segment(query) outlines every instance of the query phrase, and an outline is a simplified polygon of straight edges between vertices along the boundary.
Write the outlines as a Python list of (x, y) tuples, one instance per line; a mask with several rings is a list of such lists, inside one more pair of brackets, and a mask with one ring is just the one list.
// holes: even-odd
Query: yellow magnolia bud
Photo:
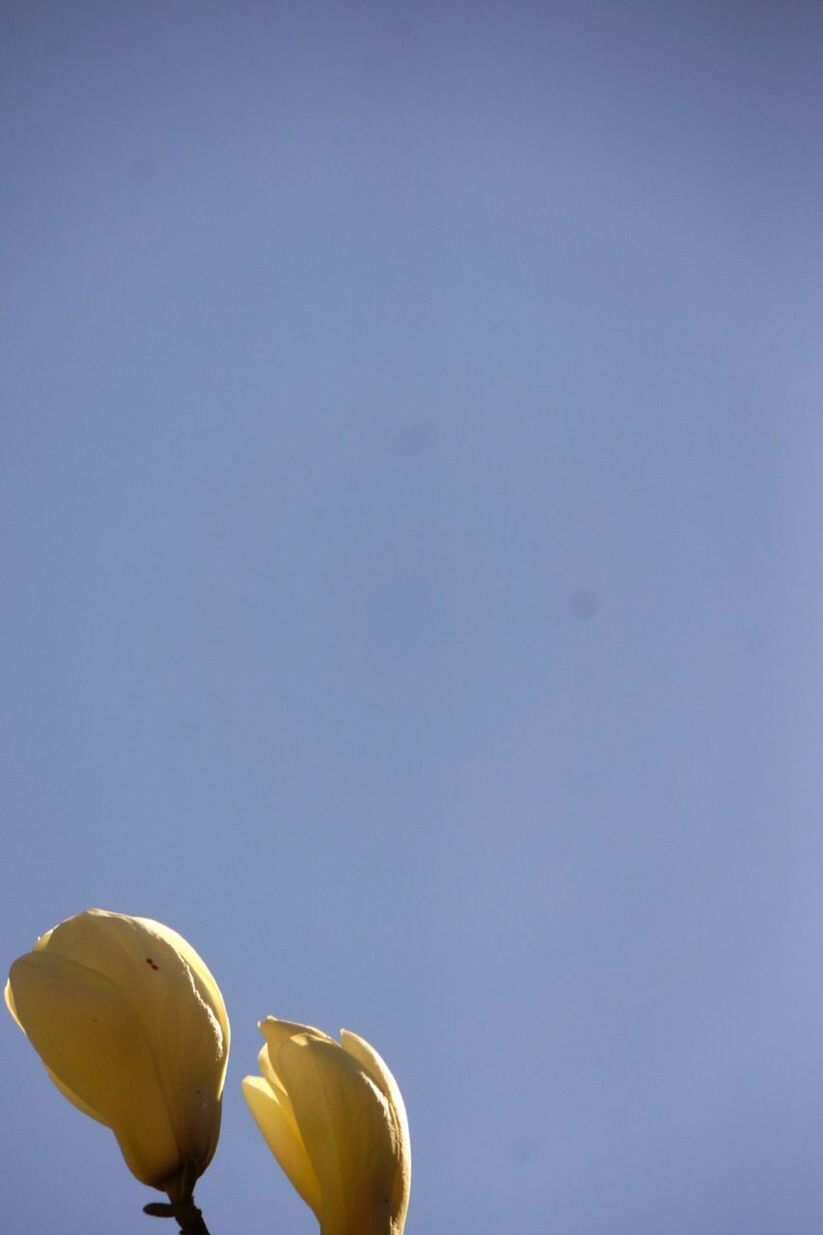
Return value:
[(322, 1235), (402, 1235), (409, 1200), (411, 1159), (408, 1125), (403, 1100), (394, 1078), (376, 1051), (363, 1039), (343, 1029), (339, 1044), (317, 1029), (268, 1017), (259, 1026), (266, 1042), (257, 1059), (263, 1076), (244, 1078), (243, 1093), (262, 1134), (293, 1186), (316, 1214)]
[(9, 1010), (42, 1059), (52, 1080), (72, 1103), (113, 1130), (129, 1169), (141, 1182), (168, 1192), (174, 1201), (184, 1199), (213, 1156), (219, 1135), (222, 1091), (229, 1049), (229, 1024), (220, 990), (204, 962), (179, 934), (156, 921), (93, 909), (68, 919), (38, 939), (33, 951), (14, 961), (4, 993)]

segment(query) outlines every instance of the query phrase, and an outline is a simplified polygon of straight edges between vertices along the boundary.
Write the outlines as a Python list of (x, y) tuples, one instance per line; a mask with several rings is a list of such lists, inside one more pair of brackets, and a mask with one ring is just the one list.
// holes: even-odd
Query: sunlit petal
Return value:
[(410, 1144), (405, 1109), (397, 1084), (382, 1058), (362, 1037), (343, 1030), (341, 1045), (314, 1028), (270, 1017), (259, 1024), (267, 1044), (259, 1054), (262, 1077), (249, 1077), (243, 1082), (244, 1094), (260, 1129), (292, 1183), (318, 1216), (322, 1235), (402, 1235), (408, 1207), (411, 1170)]
[(304, 1035), (288, 1039), (278, 1051), (278, 1068), (292, 1101), (298, 1127), (318, 1177), (322, 1198), (321, 1227), (324, 1235), (368, 1235), (389, 1229), (396, 1169), (394, 1120), (386, 1098), (363, 1068), (335, 1043)]

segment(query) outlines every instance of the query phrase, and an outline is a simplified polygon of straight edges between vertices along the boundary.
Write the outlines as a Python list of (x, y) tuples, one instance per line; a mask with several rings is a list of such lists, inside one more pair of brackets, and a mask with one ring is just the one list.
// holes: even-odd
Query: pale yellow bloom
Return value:
[(244, 1096), (267, 1143), (296, 1190), (316, 1214), (323, 1235), (402, 1235), (408, 1205), (411, 1173), (410, 1141), (405, 1108), (398, 1086), (383, 1060), (365, 1040), (343, 1029), (339, 1044), (317, 1029), (268, 1017), (259, 1024), (266, 1043), (257, 1057), (263, 1077), (247, 1077), (243, 1082)]
[(204, 962), (178, 933), (155, 921), (93, 909), (68, 919), (38, 939), (33, 951), (13, 962), (5, 991), (7, 1005), (61, 1092), (81, 1110), (113, 1129), (128, 1167), (139, 1180), (181, 1199), (212, 1159), (219, 1135), (222, 1091), (229, 1049), (229, 1024), (220, 990)]

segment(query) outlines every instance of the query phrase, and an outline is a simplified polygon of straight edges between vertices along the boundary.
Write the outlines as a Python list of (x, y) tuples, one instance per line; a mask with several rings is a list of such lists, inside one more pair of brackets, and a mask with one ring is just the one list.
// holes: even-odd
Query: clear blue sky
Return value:
[[(187, 935), (222, 983), (234, 1029), (221, 1148), (198, 1193), (214, 1235), (314, 1232), (316, 1225), (267, 1152), (240, 1098), (239, 1080), (255, 1067), (258, 1019), (268, 1013), (362, 1033), (387, 1057), (408, 1101), (415, 1162), (408, 1235), (811, 1235), (823, 1225), (823, 805), (821, 627), (823, 620), (822, 6), (810, 3), (394, 4), (13, 2), (0, 11), (2, 711), (2, 954), (7, 965), (54, 922), (91, 905), (160, 918)], [(140, 1206), (152, 1196), (128, 1175), (110, 1135), (64, 1103), (9, 1019), (0, 1044), (4, 1226), (11, 1232), (151, 1234)]]

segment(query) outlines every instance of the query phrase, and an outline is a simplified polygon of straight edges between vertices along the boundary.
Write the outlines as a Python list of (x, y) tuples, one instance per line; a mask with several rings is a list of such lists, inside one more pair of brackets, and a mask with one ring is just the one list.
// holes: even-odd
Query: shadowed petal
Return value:
[(242, 1083), (244, 1097), (263, 1136), (289, 1180), (309, 1207), (320, 1217), (320, 1191), (316, 1175), (308, 1156), (289, 1102), (283, 1100), (262, 1078), (250, 1076), (245, 1078)]
[(11, 968), (10, 981), (16, 1015), (50, 1073), (58, 1077), (65, 1094), (114, 1130), (130, 1169), (141, 1181), (156, 1186), (176, 1170), (181, 1156), (145, 1032), (124, 995), (107, 977), (73, 961), (46, 951), (34, 952), (18, 959)]
[(359, 1062), (387, 1099), (393, 1118), (396, 1149), (401, 1168), (396, 1175), (394, 1183), (393, 1208), (398, 1215), (402, 1226), (408, 1206), (411, 1183), (411, 1160), (410, 1137), (406, 1111), (400, 1090), (391, 1072), (380, 1055), (365, 1039), (350, 1031), (343, 1029), (340, 1035), (341, 1047), (350, 1055)]

